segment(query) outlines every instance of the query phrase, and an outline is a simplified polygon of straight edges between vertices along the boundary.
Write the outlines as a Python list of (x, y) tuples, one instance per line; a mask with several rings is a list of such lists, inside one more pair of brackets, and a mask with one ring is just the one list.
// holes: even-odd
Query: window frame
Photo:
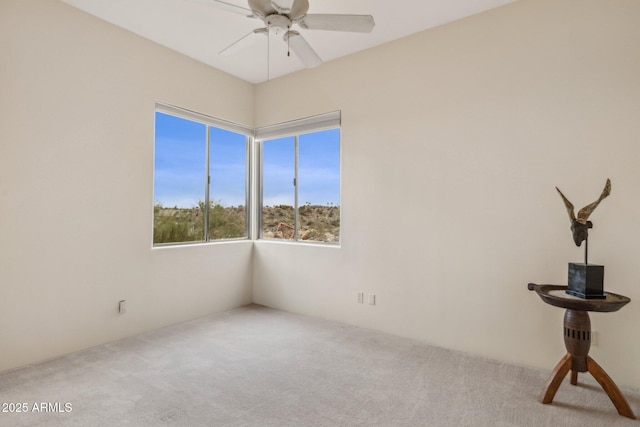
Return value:
[[(206, 132), (205, 141), (205, 175), (204, 204), (205, 208), (204, 217), (204, 233), (203, 240), (179, 242), (172, 242), (154, 243), (154, 233), (155, 215), (152, 209), (152, 248), (183, 246), (219, 243), (223, 242), (253, 240), (252, 220), (253, 216), (253, 209), (251, 189), (253, 170), (252, 165), (254, 132), (252, 128), (168, 104), (162, 103), (156, 103), (154, 111), (154, 124), (158, 113), (160, 113), (205, 125)], [(210, 239), (209, 220), (211, 173), (211, 127), (245, 135), (245, 236), (236, 238)], [(155, 208), (155, 181), (156, 167), (155, 162), (156, 136), (154, 131), (153, 154), (153, 204)]]
[[(303, 135), (337, 128), (339, 135), (339, 169), (340, 175), (339, 190), (340, 222), (342, 218), (342, 141), (341, 110), (319, 115), (263, 127), (255, 129), (254, 143), (257, 151), (256, 174), (258, 178), (257, 196), (255, 205), (257, 218), (256, 225), (256, 240), (281, 243), (323, 245), (338, 247), (342, 245), (342, 228), (341, 226), (337, 242), (309, 241), (301, 240), (298, 235), (300, 219), (299, 214), (299, 137)], [(294, 239), (264, 239), (263, 216), (262, 211), (264, 204), (263, 192), (264, 188), (263, 170), (264, 150), (264, 142), (287, 137), (294, 137), (294, 198)]]

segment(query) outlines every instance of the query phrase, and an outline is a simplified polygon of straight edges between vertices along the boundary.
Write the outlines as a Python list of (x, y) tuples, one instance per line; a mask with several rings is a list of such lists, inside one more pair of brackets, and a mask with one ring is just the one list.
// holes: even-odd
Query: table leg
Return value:
[(541, 398), (542, 404), (548, 404), (552, 403), (554, 397), (561, 383), (571, 368), (572, 356), (568, 352), (558, 363), (551, 374)]
[(577, 385), (578, 373), (578, 371), (573, 371), (572, 369), (571, 376), (571, 384), (573, 385)]
[(605, 391), (611, 400), (620, 415), (633, 419), (637, 419), (636, 418), (623, 395), (617, 386), (609, 376), (591, 357), (587, 356), (587, 367), (592, 376), (595, 378)]

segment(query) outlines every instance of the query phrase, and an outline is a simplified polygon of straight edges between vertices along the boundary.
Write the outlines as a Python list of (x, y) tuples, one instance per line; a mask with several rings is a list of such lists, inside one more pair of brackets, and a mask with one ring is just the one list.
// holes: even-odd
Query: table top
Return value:
[(535, 290), (542, 300), (551, 305), (567, 309), (600, 312), (615, 312), (631, 301), (628, 297), (604, 291), (605, 299), (584, 299), (566, 293), (567, 286), (555, 285), (540, 285), (529, 283), (528, 290)]

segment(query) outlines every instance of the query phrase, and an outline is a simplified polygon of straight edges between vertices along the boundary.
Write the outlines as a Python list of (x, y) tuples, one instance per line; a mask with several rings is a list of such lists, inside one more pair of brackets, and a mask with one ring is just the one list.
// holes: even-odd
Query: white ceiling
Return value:
[[(295, 56), (288, 57), (286, 44), (280, 37), (270, 36), (268, 50), (266, 40), (232, 56), (220, 56), (219, 52), (254, 29), (264, 27), (261, 21), (230, 12), (219, 7), (211, 0), (60, 0), (84, 11), (183, 54), (252, 83), (259, 83), (301, 70), (303, 66)], [(373, 14), (376, 25), (373, 31), (368, 34), (307, 30), (296, 28), (325, 62), (360, 51), (509, 3), (516, 0), (310, 0), (309, 14)], [(224, 0), (228, 3), (248, 8), (247, 0)]]

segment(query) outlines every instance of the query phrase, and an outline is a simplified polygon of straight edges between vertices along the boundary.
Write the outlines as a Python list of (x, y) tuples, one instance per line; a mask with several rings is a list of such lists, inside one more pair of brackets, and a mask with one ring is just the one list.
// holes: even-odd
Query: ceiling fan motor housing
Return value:
[(302, 18), (307, 12), (309, 8), (309, 4), (308, 0), (294, 0), (288, 13), (284, 13), (277, 9), (278, 4), (283, 3), (281, 4), (287, 3), (286, 1), (272, 0), (248, 0), (249, 7), (253, 12), (257, 16), (264, 20), (271, 15), (284, 15), (294, 22)]

